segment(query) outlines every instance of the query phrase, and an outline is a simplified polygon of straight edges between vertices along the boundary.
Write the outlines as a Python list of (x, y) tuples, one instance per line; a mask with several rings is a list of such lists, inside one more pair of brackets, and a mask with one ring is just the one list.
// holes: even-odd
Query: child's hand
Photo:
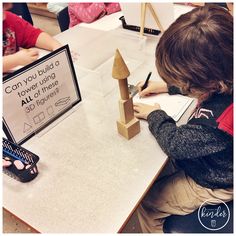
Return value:
[(137, 85), (139, 93), (140, 98), (141, 97), (144, 97), (154, 93), (163, 93), (168, 91), (167, 86), (167, 84), (163, 81), (153, 81), (149, 80), (149, 82), (147, 88), (141, 91), (143, 84), (144, 86), (145, 81), (140, 81)]
[(21, 50), (16, 53), (15, 52), (15, 57), (16, 57), (19, 63), (19, 65), (20, 65), (24, 66), (33, 62), (38, 59), (39, 53), (37, 49), (23, 49)]
[(134, 112), (135, 117), (142, 119), (145, 119), (146, 120), (149, 114), (153, 111), (161, 109), (160, 105), (156, 103), (154, 106), (149, 105), (141, 103), (135, 103), (133, 107), (135, 112), (135, 114)]

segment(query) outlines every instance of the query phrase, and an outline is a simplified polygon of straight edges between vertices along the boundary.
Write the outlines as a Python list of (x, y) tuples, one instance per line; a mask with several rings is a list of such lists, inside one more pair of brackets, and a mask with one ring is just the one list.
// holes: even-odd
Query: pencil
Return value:
[(149, 73), (146, 79), (144, 84), (141, 89), (141, 91), (147, 88), (149, 80), (151, 76), (152, 72), (149, 72)]

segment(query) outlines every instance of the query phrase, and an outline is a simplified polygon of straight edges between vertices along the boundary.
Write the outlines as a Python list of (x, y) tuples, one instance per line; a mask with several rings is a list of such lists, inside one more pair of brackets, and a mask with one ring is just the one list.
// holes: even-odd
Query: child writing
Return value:
[(158, 82), (150, 81), (148, 87), (141, 92), (141, 88), (144, 82), (138, 84), (140, 97), (147, 96), (152, 93), (159, 93), (168, 92), (172, 94), (179, 92), (198, 98), (198, 106), (186, 125), (176, 126), (176, 122), (162, 110), (158, 104), (151, 106), (143, 104), (134, 104), (135, 116), (142, 119), (147, 119), (151, 131), (161, 148), (169, 157), (175, 167), (174, 173), (157, 180), (139, 206), (138, 213), (140, 224), (143, 232), (161, 232), (165, 218), (172, 214), (183, 215), (189, 214), (199, 208), (203, 202), (207, 200), (214, 204), (220, 204), (219, 200), (226, 202), (233, 199), (233, 111), (233, 18), (226, 10), (217, 6), (209, 5), (197, 8), (181, 16), (165, 31), (156, 48), (156, 67), (164, 82)]
[[(46, 33), (41, 31), (41, 30), (34, 27), (29, 23), (18, 16), (12, 13), (7, 11), (12, 7), (12, 3), (4, 3), (3, 6), (3, 73), (7, 72), (13, 68), (17, 66), (24, 66), (38, 59), (38, 50), (31, 47), (36, 47), (48, 50), (54, 50), (62, 46), (57, 40), (56, 40)], [(21, 51), (20, 48), (24, 48)]]

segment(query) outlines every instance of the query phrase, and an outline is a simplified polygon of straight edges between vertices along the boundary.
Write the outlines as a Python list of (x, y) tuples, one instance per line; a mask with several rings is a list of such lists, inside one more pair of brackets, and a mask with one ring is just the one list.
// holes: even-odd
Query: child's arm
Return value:
[(39, 29), (34, 27), (29, 23), (23, 19), (16, 15), (9, 12), (8, 15), (12, 22), (14, 22), (14, 28), (16, 36), (16, 42), (18, 47), (27, 48), (31, 48), (36, 46), (36, 47), (48, 50), (54, 50), (60, 47), (61, 45), (58, 41), (53, 38), (48, 34)]
[(153, 134), (163, 151), (170, 157), (176, 159), (192, 159), (209, 155), (213, 153), (219, 152), (225, 150), (230, 141), (226, 138), (227, 134), (222, 138), (223, 133), (217, 129), (212, 127), (208, 127), (203, 125), (194, 125), (188, 124), (177, 127), (175, 121), (162, 110), (160, 110), (151, 112), (148, 116), (147, 119), (151, 133)]
[(56, 49), (61, 47), (62, 45), (55, 39), (48, 34), (44, 32), (41, 32), (38, 37), (36, 41), (36, 42), (35, 46), (39, 48), (42, 48), (43, 49), (52, 51)]
[(34, 49), (23, 49), (14, 54), (6, 56), (3, 57), (3, 73), (5, 73), (17, 66), (23, 66), (33, 62), (34, 61), (38, 59), (38, 54), (39, 56), (38, 50)]

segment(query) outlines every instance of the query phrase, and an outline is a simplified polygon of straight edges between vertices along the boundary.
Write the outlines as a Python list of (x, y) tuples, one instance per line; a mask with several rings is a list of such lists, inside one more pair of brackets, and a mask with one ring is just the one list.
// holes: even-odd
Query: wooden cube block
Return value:
[(133, 118), (129, 123), (125, 124), (123, 122), (119, 121), (117, 121), (117, 128), (119, 133), (127, 139), (129, 140), (130, 139), (140, 132), (140, 122), (137, 118)]

